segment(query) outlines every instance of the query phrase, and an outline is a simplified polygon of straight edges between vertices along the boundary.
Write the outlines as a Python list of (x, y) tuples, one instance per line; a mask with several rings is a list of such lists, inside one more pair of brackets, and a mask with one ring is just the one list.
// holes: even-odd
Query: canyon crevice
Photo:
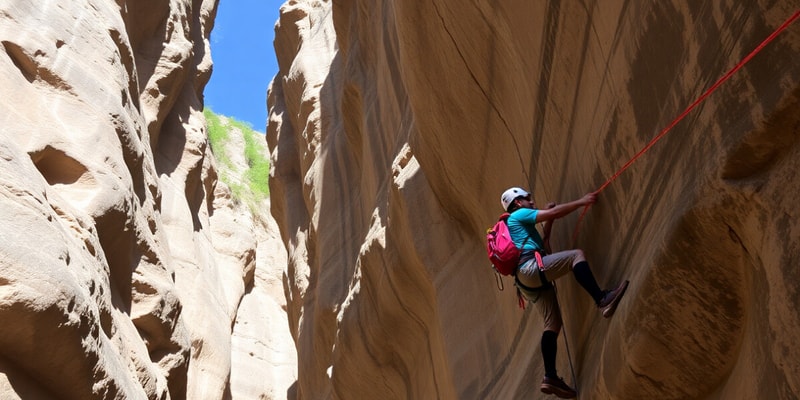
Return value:
[(0, 362), (0, 399), (171, 399), (284, 398), (295, 379), (294, 348), (285, 319), (282, 277), (286, 262), (274, 222), (267, 218), (268, 201), (258, 204), (263, 217), (232, 197), (230, 189), (217, 179), (219, 170), (209, 146), (203, 109), (203, 91), (212, 71), (209, 38), (218, 2), (174, 0), (168, 2), (91, 0), (63, 3), (14, 0), (0, 4), (0, 186)]

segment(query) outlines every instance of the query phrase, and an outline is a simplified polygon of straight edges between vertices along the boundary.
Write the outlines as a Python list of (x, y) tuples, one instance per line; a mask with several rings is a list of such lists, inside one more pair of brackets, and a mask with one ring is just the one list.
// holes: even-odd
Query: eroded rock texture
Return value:
[[(543, 371), (538, 346), (542, 321), (534, 309), (518, 310), (512, 290), (498, 291), (484, 252), (484, 233), (500, 213), (500, 191), (512, 185), (529, 186), (539, 204), (568, 201), (594, 190), (710, 86), (800, 7), (798, 0), (766, 2), (661, 2), (399, 1), (308, 1), (284, 3), (275, 41), (281, 71), (271, 86), (268, 137), (274, 167), (271, 178), (273, 210), (289, 253), (288, 312), (299, 360), (298, 394), (303, 398), (536, 398)], [(560, 339), (559, 370), (569, 376), (563, 336), (568, 337), (582, 399), (662, 399), (795, 398), (800, 391), (800, 319), (796, 260), (800, 255), (800, 226), (795, 197), (800, 191), (800, 63), (800, 24), (790, 27), (601, 194), (579, 229), (578, 245), (585, 250), (602, 285), (629, 278), (632, 285), (614, 319), (604, 320), (571, 277), (558, 284), (567, 331)], [(561, 249), (570, 246), (577, 213), (555, 224), (554, 245)]]
[[(230, 192), (217, 184), (217, 174), (206, 138), (202, 92), (212, 70), (208, 40), (216, 8), (215, 0), (38, 2), (23, 0), (2, 2), (0, 10), (0, 176), (0, 326), (0, 398), (119, 399), (198, 399), (264, 397), (276, 387), (264, 361), (278, 351), (246, 337), (249, 322), (264, 329), (265, 310), (251, 304), (269, 304), (271, 279), (259, 251), (268, 236), (258, 219), (230, 200)], [(266, 369), (256, 383), (231, 383), (246, 374), (239, 371), (254, 364)]]

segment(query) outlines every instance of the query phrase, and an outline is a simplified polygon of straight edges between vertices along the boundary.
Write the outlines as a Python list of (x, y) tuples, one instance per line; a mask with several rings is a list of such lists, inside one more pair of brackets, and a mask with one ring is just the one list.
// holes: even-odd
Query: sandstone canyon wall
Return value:
[(169, 399), (284, 398), (293, 381), (294, 365), (285, 361), (287, 344), (266, 330), (287, 325), (281, 307), (283, 284), (277, 283), (281, 298), (275, 298), (275, 265), (279, 283), (286, 250), (271, 247), (266, 222), (230, 198), (230, 191), (217, 181), (217, 170), (206, 137), (202, 92), (212, 72), (208, 40), (217, 6), (216, 0), (133, 1), (89, 0), (54, 2), (15, 0), (0, 3), (0, 278), (0, 398), (7, 399)]
[[(337, 398), (494, 399), (539, 398), (538, 385), (543, 374), (538, 346), (542, 322), (534, 307), (518, 310), (508, 277), (501, 293), (485, 258), (484, 233), (500, 214), (499, 194), (510, 185), (530, 186), (538, 203), (569, 201), (596, 189), (686, 107), (800, 7), (798, 0), (689, 2), (625, 1), (489, 1), (293, 0), (283, 4), (274, 42), (280, 69), (268, 95), (272, 209), (289, 255), (287, 295), (289, 322), (299, 357), (297, 393), (303, 399)], [(800, 190), (800, 24), (794, 24), (692, 113), (600, 195), (581, 226), (577, 244), (586, 251), (602, 286), (628, 278), (632, 284), (615, 317), (605, 321), (571, 277), (558, 284), (567, 330), (559, 339), (559, 372), (569, 378), (564, 338), (568, 338), (582, 399), (793, 399), (800, 393), (800, 288), (800, 222), (795, 199)], [(577, 213), (556, 223), (553, 242), (557, 250), (569, 247)]]

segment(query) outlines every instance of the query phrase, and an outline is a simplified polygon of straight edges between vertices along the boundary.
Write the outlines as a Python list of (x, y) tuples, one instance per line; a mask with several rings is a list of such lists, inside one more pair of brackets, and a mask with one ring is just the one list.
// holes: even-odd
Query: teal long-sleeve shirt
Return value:
[[(514, 243), (523, 253), (527, 251), (536, 251), (545, 252), (544, 243), (536, 227), (536, 218), (539, 210), (535, 209), (521, 208), (511, 213), (507, 220), (510, 236)], [(526, 241), (529, 236), (531, 238)]]

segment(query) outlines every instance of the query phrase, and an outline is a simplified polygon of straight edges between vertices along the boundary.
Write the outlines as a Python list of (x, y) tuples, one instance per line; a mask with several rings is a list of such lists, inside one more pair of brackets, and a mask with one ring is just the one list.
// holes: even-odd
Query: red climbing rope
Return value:
[[(630, 166), (662, 138), (687, 115), (698, 105), (702, 102), (713, 92), (739, 70), (767, 45), (771, 42), (792, 23), (800, 17), (800, 10), (796, 10), (786, 21), (729, 71), (724, 75), (687, 108), (645, 146), (628, 161), (612, 176), (595, 191), (593, 193), (598, 194), (602, 191), (615, 180)], [(579, 227), (590, 206), (588, 204), (581, 213), (576, 226), (573, 237), (573, 247), (577, 240)]]

